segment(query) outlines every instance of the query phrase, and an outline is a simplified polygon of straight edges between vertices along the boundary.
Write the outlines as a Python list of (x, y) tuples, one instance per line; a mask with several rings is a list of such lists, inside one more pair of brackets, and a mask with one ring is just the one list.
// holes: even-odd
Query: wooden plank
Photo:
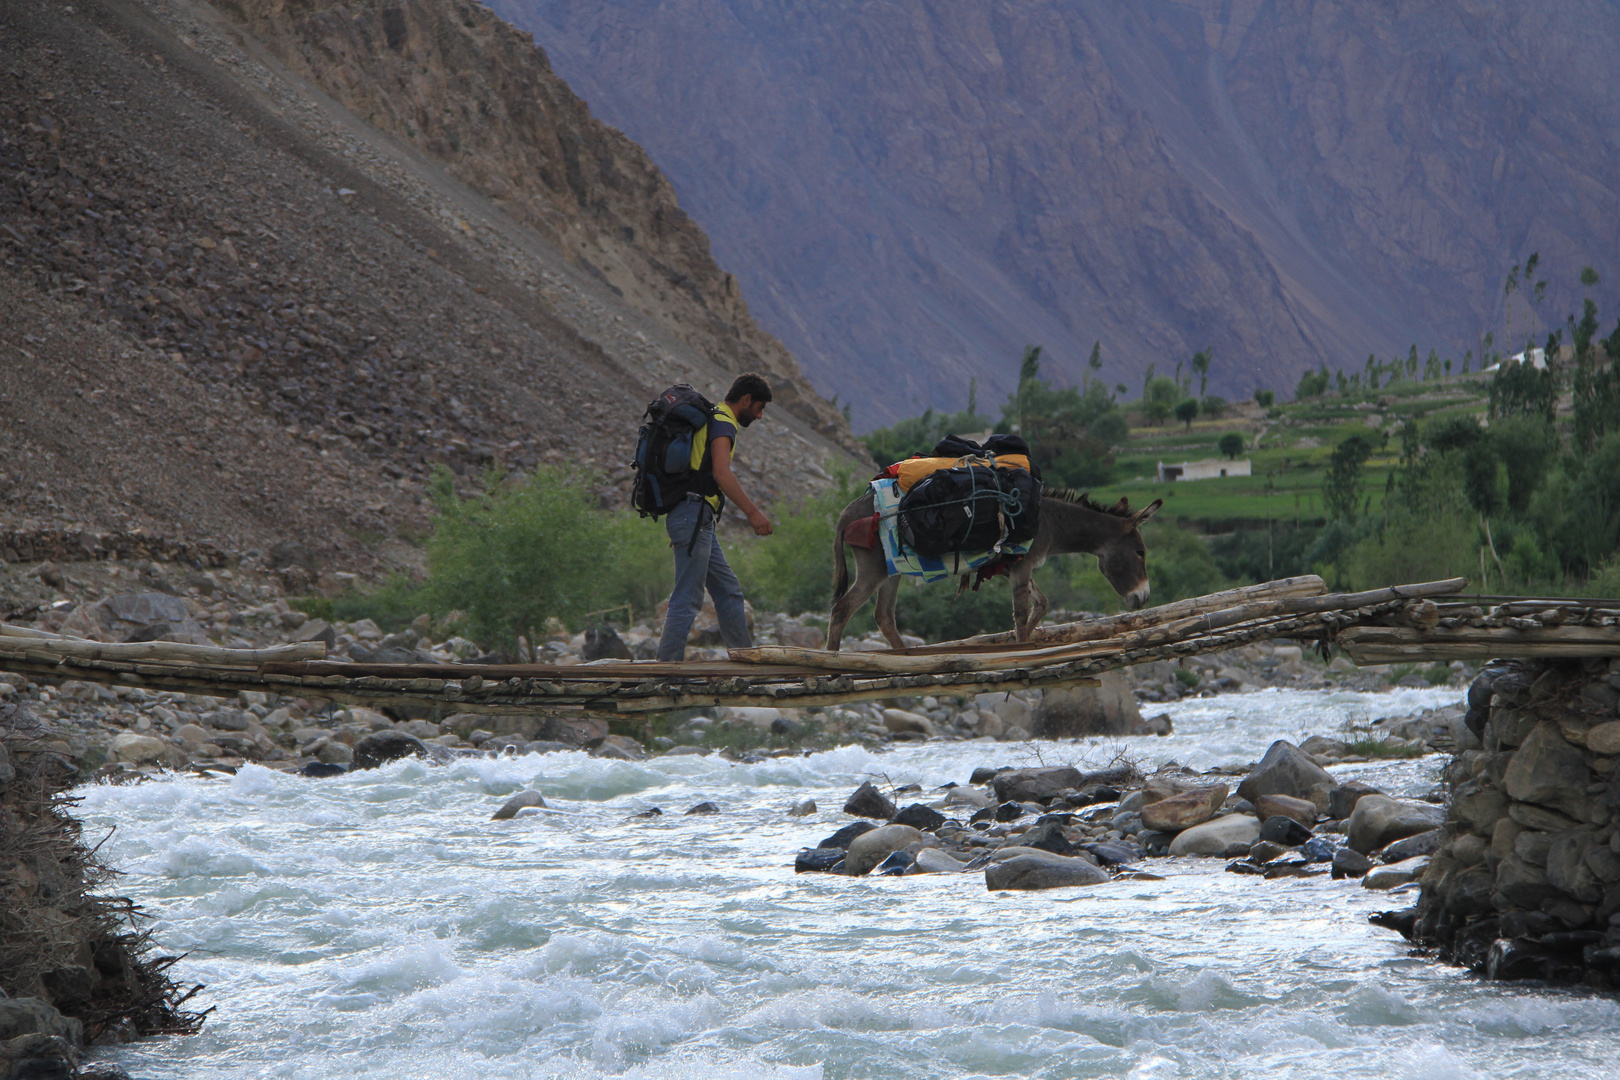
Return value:
[(1366, 626), (1348, 628), (1337, 635), (1336, 641), (1357, 664), (1374, 664), (1435, 661), (1554, 657), (1620, 657), (1620, 628), (1577, 626), (1546, 627), (1537, 630), (1461, 627), (1421, 631), (1404, 627)]
[[(1091, 640), (1133, 631), (1211, 611), (1221, 610), (1256, 601), (1323, 595), (1327, 591), (1323, 579), (1315, 575), (1303, 575), (1242, 587), (1098, 619), (1038, 628), (1027, 646)], [(906, 651), (916, 653), (949, 651), (958, 646), (969, 645), (1018, 644), (1013, 631), (981, 635)]]
[(11, 641), (27, 641), (29, 650), (82, 659), (145, 660), (209, 666), (255, 667), (268, 662), (306, 661), (325, 657), (325, 644), (320, 642), (301, 643), (261, 649), (233, 649), (168, 642), (106, 643), (60, 637), (7, 637)]

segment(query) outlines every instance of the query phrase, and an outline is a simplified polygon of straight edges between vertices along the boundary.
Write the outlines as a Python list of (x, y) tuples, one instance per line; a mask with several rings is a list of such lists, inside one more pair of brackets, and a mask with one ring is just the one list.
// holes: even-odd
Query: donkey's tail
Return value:
[(835, 605), (847, 591), (850, 583), (843, 538), (842, 529), (835, 527), (835, 534), (833, 544), (833, 578), (832, 601)]

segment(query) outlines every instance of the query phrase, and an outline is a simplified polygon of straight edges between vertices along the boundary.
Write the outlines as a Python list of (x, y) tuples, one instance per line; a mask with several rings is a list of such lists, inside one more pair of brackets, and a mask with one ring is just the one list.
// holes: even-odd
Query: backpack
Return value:
[(657, 518), (670, 512), (685, 498), (700, 474), (691, 464), (693, 441), (698, 431), (707, 427), (715, 406), (688, 384), (678, 383), (668, 388), (648, 405), (639, 433), (633, 466), (635, 475), (630, 504), (641, 516)]
[(975, 553), (997, 549), (1003, 543), (1026, 544), (1034, 539), (1038, 528), (1042, 485), (1025, 469), (992, 468), (986, 465), (965, 465), (937, 471), (914, 485), (901, 500), (898, 509), (901, 540), (920, 556), (937, 559), (953, 553)]

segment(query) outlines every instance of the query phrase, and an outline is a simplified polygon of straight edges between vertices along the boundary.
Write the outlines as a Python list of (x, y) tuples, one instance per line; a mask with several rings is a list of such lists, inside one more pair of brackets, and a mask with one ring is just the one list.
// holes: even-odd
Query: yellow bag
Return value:
[[(937, 457), (916, 457), (899, 462), (895, 467), (898, 484), (902, 492), (909, 491), (911, 487), (936, 471), (975, 461), (985, 464), (989, 457), (966, 456), (957, 458)], [(1030, 468), (1028, 456), (1020, 454), (997, 455), (994, 460), (997, 467), (1026, 470)]]

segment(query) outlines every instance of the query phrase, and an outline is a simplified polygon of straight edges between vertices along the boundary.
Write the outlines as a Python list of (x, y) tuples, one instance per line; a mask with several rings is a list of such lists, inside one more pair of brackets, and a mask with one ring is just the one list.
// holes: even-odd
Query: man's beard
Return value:
[(737, 418), (739, 425), (744, 428), (750, 426), (754, 420), (753, 413), (745, 413)]

